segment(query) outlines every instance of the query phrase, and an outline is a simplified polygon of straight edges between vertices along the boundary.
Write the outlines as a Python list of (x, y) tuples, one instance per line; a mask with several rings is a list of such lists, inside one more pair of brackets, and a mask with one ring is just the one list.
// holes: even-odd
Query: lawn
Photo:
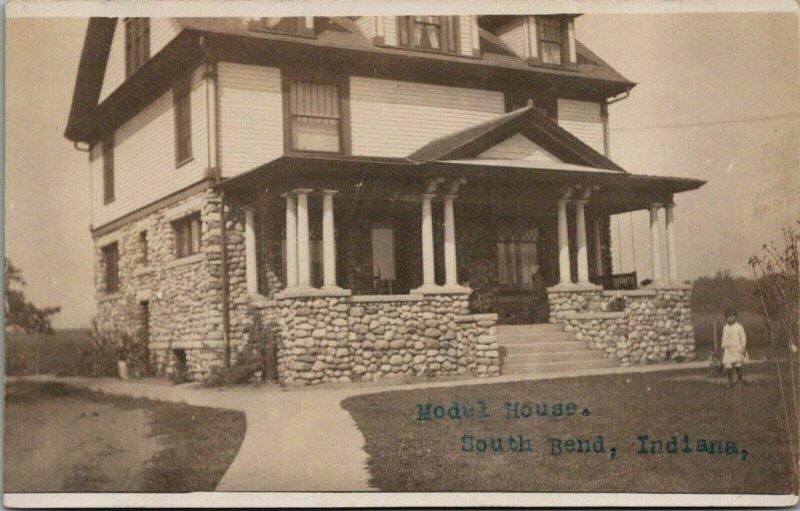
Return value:
[(244, 437), (246, 424), (244, 414), (238, 412), (102, 394), (57, 384), (22, 382), (6, 384), (5, 406), (4, 471), (4, 487), (6, 492), (96, 492), (100, 491), (163, 492), (213, 491), (234, 458)]
[[(748, 386), (726, 389), (720, 380), (706, 380), (707, 370), (683, 370), (390, 392), (352, 397), (343, 402), (365, 437), (372, 485), (384, 491), (512, 491), (535, 492), (670, 492), (777, 494), (797, 493), (797, 484), (775, 363), (761, 363), (747, 367)], [(684, 435), (689, 435), (693, 453), (640, 454), (639, 434), (661, 440), (664, 451), (675, 434), (679, 451), (683, 449)], [(463, 415), (465, 402), (473, 406), (473, 418), (435, 419), (435, 408), (431, 408), (432, 420), (419, 420), (418, 404), (442, 405), (447, 415), (455, 402)], [(505, 403), (548, 404), (547, 416), (507, 419)], [(715, 448), (735, 441), (736, 454), (712, 454), (698, 451), (697, 440), (722, 441)], [(476, 450), (484, 445), (478, 439), (500, 438), (502, 452)], [(510, 452), (520, 446), (519, 435), (531, 440), (532, 452)], [(590, 440), (588, 447), (605, 452), (565, 452), (587, 447), (586, 443), (568, 444), (567, 439)], [(561, 440), (562, 453), (554, 456), (549, 438)], [(476, 418), (481, 401), (485, 403), (489, 418)], [(561, 417), (554, 416), (556, 403), (564, 403)], [(575, 402), (575, 415), (567, 416), (568, 402)], [(797, 439), (796, 421), (791, 421), (791, 439)], [(653, 446), (647, 442), (645, 452), (650, 452)], [(612, 461), (612, 447), (617, 451)]]
[(5, 330), (4, 335), (6, 370), (6, 374), (75, 374), (81, 351), (91, 345), (90, 331), (86, 329), (65, 329), (56, 331), (51, 335), (35, 333), (31, 334)]

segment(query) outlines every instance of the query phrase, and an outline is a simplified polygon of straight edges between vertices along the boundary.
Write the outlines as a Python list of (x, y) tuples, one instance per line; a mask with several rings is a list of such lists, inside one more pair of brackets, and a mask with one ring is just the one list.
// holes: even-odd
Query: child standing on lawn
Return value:
[(736, 310), (730, 309), (725, 310), (726, 322), (722, 330), (722, 339), (721, 346), (723, 350), (723, 363), (728, 379), (728, 387), (733, 386), (733, 370), (735, 369), (737, 376), (737, 383), (744, 386), (743, 375), (743, 365), (746, 360), (746, 335), (743, 326), (737, 322), (737, 314)]

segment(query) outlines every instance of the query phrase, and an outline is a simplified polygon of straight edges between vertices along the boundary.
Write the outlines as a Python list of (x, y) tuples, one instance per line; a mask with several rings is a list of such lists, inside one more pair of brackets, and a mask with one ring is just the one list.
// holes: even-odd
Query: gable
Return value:
[(562, 162), (558, 158), (522, 134), (518, 133), (477, 155), (478, 159), (505, 160), (518, 160), (544, 162)]

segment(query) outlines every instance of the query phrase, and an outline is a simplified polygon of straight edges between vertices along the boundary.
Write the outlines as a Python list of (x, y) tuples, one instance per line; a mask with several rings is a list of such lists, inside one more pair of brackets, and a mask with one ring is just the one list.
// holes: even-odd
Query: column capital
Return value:
[(242, 207), (242, 210), (246, 212), (251, 212), (255, 211), (255, 206), (251, 205), (246, 205)]
[(579, 206), (584, 206), (589, 202), (588, 199), (577, 199), (572, 201), (574, 205)]
[(665, 204), (662, 206), (666, 209), (673, 209), (677, 206), (676, 205), (675, 203), (670, 201), (670, 202), (663, 203)]
[(443, 196), (443, 199), (451, 201), (455, 200), (458, 196), (456, 195), (448, 194)]
[(423, 193), (419, 196), (424, 200), (430, 200), (436, 197), (436, 194), (434, 193)]
[(324, 196), (332, 196), (339, 193), (339, 191), (338, 190), (325, 189), (321, 191)]
[(279, 196), (285, 199), (295, 199), (296, 195), (292, 192), (285, 192), (279, 195)]
[(650, 207), (651, 211), (653, 209), (657, 209), (662, 207), (662, 203), (658, 202), (653, 202), (655, 203), (651, 203)]
[(566, 198), (559, 198), (556, 202), (560, 205), (567, 205), (572, 202), (572, 199)]
[(293, 193), (297, 195), (307, 195), (312, 192), (313, 192), (313, 189), (303, 188), (300, 188), (292, 190), (292, 194)]

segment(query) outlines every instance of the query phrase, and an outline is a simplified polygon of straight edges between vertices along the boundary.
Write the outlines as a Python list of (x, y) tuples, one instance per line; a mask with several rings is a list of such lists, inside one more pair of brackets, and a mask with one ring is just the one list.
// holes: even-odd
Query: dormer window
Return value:
[(150, 29), (149, 18), (125, 18), (125, 55), (126, 77), (130, 77), (134, 73), (148, 61), (150, 57)]
[(263, 17), (261, 18), (252, 18), (248, 26), (250, 30), (278, 33), (292, 35), (298, 35), (308, 37), (315, 37), (313, 21), (313, 17)]
[(398, 38), (400, 46), (423, 50), (452, 53), (458, 53), (458, 28), (457, 17), (453, 16), (400, 16), (398, 20)]
[(539, 46), (541, 59), (541, 63), (555, 65), (562, 65), (565, 53), (564, 48), (566, 47), (565, 24), (561, 17), (539, 17)]

